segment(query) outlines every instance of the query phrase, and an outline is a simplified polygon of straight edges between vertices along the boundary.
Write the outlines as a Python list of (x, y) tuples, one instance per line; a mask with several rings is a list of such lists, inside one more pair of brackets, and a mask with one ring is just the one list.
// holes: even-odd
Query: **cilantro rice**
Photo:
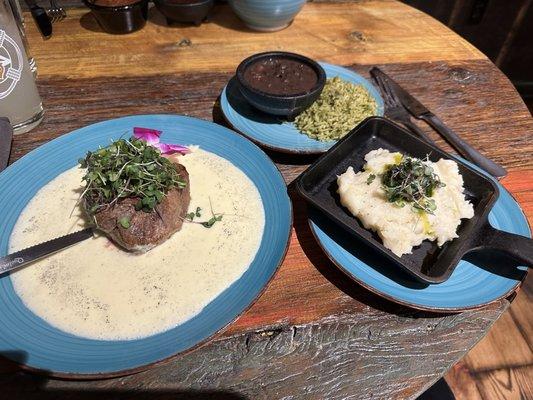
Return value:
[(366, 88), (360, 85), (345, 81), (338, 77), (328, 79), (320, 96), (312, 106), (297, 116), (295, 120), (296, 127), (303, 133), (314, 139), (321, 141), (338, 140), (344, 136), (363, 120), (369, 116), (376, 115), (377, 109), (377, 104)]

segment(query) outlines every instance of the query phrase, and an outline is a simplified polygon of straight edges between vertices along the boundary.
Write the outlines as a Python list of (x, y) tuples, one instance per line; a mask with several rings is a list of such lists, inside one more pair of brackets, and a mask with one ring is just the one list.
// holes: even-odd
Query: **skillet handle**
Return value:
[(533, 239), (499, 230), (495, 229), (489, 225), (483, 232), (481, 243), (481, 247), (498, 250), (508, 255), (529, 268), (531, 268), (533, 264)]

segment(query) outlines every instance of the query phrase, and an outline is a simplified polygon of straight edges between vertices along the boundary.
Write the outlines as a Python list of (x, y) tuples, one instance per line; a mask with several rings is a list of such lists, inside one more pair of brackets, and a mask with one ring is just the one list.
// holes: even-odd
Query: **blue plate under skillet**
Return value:
[[(292, 123), (257, 110), (248, 103), (240, 93), (233, 77), (222, 91), (220, 102), (222, 112), (226, 120), (233, 128), (259, 145), (272, 150), (286, 153), (305, 154), (317, 154), (327, 152), (337, 141), (330, 141), (324, 142), (313, 139), (302, 133)], [(352, 70), (338, 66), (320, 62), (326, 73), (327, 78), (339, 77), (347, 81), (364, 86), (376, 101), (378, 106), (377, 115), (382, 116), (384, 111), (383, 100), (378, 90), (366, 79)]]
[[(417, 282), (394, 263), (346, 233), (319, 211), (310, 208), (309, 222), (313, 233), (319, 244), (333, 263), (351, 278), (371, 291), (392, 301), (418, 309), (442, 312), (457, 312), (480, 307), (510, 295), (520, 284), (527, 274), (527, 268), (517, 265), (516, 270), (508, 269), (506, 274), (498, 274), (498, 269), (490, 266), (500, 263), (514, 263), (514, 261), (494, 254), (487, 256), (481, 254), (471, 255), (460, 261), (450, 277), (443, 283), (430, 285)], [(531, 237), (531, 232), (526, 218), (520, 207), (505, 188), (494, 179), (469, 162), (461, 160), (486, 175), (498, 185), (500, 195), (489, 215), (489, 222), (494, 228), (516, 234)]]
[(269, 158), (254, 144), (234, 132), (219, 125), (193, 118), (173, 115), (140, 115), (111, 120), (84, 127), (54, 140), (29, 153), (0, 174), (0, 255), (6, 255), (12, 230), (21, 212), (38, 190), (65, 170), (72, 168), (85, 153), (131, 132), (133, 127), (138, 126), (162, 130), (165, 143), (195, 144), (228, 160), (243, 171), (254, 182), (261, 196), (265, 212), (265, 227), (260, 247), (252, 263), (243, 276), (217, 297), (195, 317), (168, 331), (142, 339), (126, 341), (108, 341), (87, 339), (60, 331), (27, 309), (15, 292), (9, 275), (0, 278), (0, 354), (29, 368), (55, 376), (71, 378), (101, 378), (137, 372), (177, 354), (193, 349), (227, 326), (248, 308), (263, 291), (282, 261), (286, 252), (292, 220), (291, 205), (283, 178)]

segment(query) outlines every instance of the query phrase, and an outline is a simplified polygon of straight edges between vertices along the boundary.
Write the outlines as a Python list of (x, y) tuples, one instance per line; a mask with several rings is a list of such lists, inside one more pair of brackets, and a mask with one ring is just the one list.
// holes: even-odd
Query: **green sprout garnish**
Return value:
[(369, 185), (375, 180), (376, 176), (375, 174), (370, 174), (367, 179), (366, 181), (367, 185)]
[(195, 211), (188, 213), (184, 216), (186, 221), (201, 225), (206, 228), (210, 228), (217, 222), (221, 221), (223, 217), (223, 214), (214, 212), (211, 203), (211, 199), (209, 198), (211, 213), (212, 217), (206, 221), (195, 221), (195, 217), (202, 217), (202, 209), (198, 206)]
[[(138, 199), (135, 207), (137, 211), (152, 212), (170, 190), (175, 187), (183, 188), (187, 185), (179, 175), (172, 162), (162, 156), (159, 150), (143, 141), (135, 138), (118, 140), (105, 147), (89, 153), (79, 161), (80, 166), (87, 170), (83, 178), (86, 183), (85, 189), (81, 197), (85, 200), (89, 213), (93, 214), (102, 208), (111, 206), (121, 199), (130, 197)], [(126, 230), (129, 220), (121, 219), (120, 223)]]
[(432, 199), (435, 189), (446, 186), (434, 172), (432, 167), (424, 163), (419, 159), (408, 157), (404, 157), (400, 163), (388, 167), (381, 177), (382, 187), (385, 192), (388, 201), (400, 207), (410, 204), (414, 211), (421, 211), (432, 215), (436, 209), (435, 199)]
[(127, 217), (124, 217), (120, 218), (118, 222), (119, 222), (121, 226), (125, 229), (129, 229), (131, 225), (131, 223), (130, 218), (126, 216)]

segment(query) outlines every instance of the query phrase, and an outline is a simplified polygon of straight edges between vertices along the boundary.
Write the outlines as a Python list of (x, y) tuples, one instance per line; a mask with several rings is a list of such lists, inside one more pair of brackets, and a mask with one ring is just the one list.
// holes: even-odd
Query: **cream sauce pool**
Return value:
[[(124, 340), (141, 338), (167, 330), (197, 315), (208, 303), (242, 276), (253, 260), (261, 242), (265, 222), (264, 211), (259, 192), (250, 179), (240, 170), (228, 161), (214, 154), (198, 149), (179, 159), (189, 172), (191, 185), (191, 200), (189, 211), (195, 211), (198, 206), (202, 209), (199, 221), (210, 220), (210, 201), (215, 213), (223, 213), (223, 219), (210, 228), (191, 223), (184, 223), (183, 228), (161, 245), (142, 255), (131, 254), (117, 248), (103, 236), (85, 241), (18, 271), (11, 275), (15, 290), (27, 307), (50, 324), (66, 332), (88, 338), (106, 340)], [(84, 226), (82, 213), (75, 205), (80, 194), (82, 170), (74, 168), (62, 174), (41, 189), (29, 203), (18, 219), (10, 241), (10, 250), (15, 251), (78, 230)]]

